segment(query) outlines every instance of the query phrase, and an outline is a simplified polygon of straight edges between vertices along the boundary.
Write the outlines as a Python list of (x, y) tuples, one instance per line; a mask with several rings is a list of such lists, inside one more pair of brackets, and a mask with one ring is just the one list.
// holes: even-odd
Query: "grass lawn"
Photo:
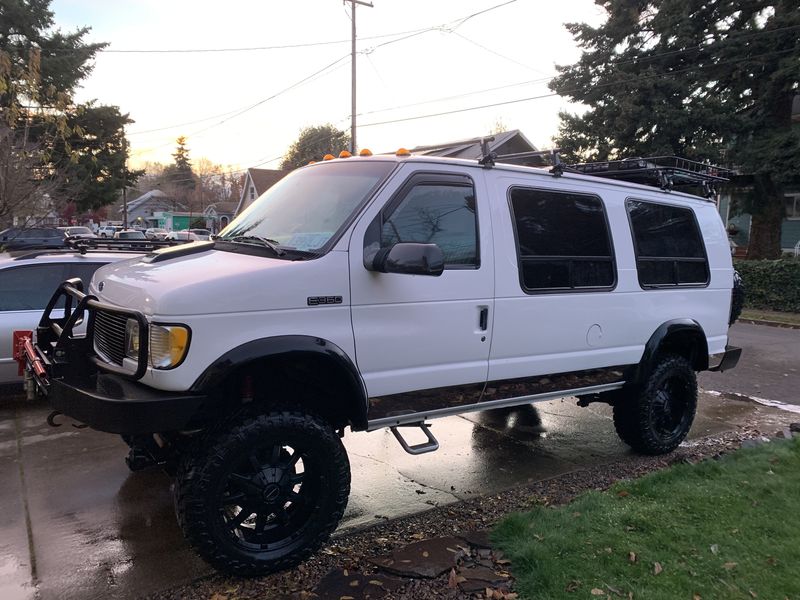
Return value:
[(794, 313), (771, 311), (751, 309), (744, 309), (741, 315), (741, 318), (748, 319), (769, 321), (789, 324), (800, 325), (800, 314)]
[(510, 516), (500, 523), (492, 537), (512, 562), (511, 569), (522, 597), (532, 600), (574, 598), (631, 598), (647, 600), (771, 599), (800, 599), (800, 437), (790, 441), (774, 441), (754, 449), (740, 450), (717, 461), (709, 460), (696, 465), (679, 465), (636, 480), (618, 483), (607, 492), (588, 492), (564, 507), (536, 507), (532, 512)]

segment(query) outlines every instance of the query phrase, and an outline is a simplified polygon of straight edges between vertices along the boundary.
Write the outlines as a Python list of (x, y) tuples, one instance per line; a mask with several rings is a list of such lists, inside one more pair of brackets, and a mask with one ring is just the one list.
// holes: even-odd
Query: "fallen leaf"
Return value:
[(654, 575), (659, 575), (662, 571), (663, 573), (663, 568), (661, 564), (659, 562), (655, 562), (653, 566), (654, 566)]
[(737, 563), (735, 562), (726, 562), (725, 564), (724, 562), (723, 568), (727, 570), (731, 570), (735, 568), (737, 565)]
[(614, 553), (613, 552), (612, 548), (608, 547), (607, 547), (603, 550), (608, 554)]
[(350, 587), (355, 587), (359, 586), (360, 583), (358, 579), (354, 579), (356, 580), (352, 580), (349, 584)]
[(629, 562), (634, 563), (637, 561), (637, 557), (636, 553), (631, 551), (630, 553), (629, 551), (628, 558)]
[(696, 593), (694, 594), (693, 595), (692, 600), (702, 600), (702, 597), (700, 596), (701, 595)]
[(581, 585), (580, 581), (575, 580), (571, 580), (567, 585), (565, 589), (565, 591), (569, 592), (573, 592), (578, 589)]
[(629, 496), (629, 492), (628, 492), (624, 490), (617, 493), (618, 497), (625, 497)]
[(343, 569), (343, 573), (344, 577), (348, 577), (349, 575), (349, 571), (347, 569)]
[(712, 554), (717, 555), (719, 551), (719, 547), (717, 544), (713, 544), (710, 546), (710, 550)]
[(605, 592), (601, 589), (597, 588), (593, 588), (590, 593), (592, 594), (590, 595), (598, 596), (605, 595)]
[(508, 559), (498, 559), (494, 561), (494, 562), (499, 565), (510, 565), (511, 563), (512, 562)]
[(573, 517), (577, 518), (581, 516), (581, 513), (576, 511), (577, 512), (573, 512), (572, 515)]
[(617, 596), (624, 597), (624, 596), (623, 592), (618, 589), (606, 584), (606, 588)]
[(448, 587), (453, 589), (457, 587), (457, 575), (455, 569), (456, 568), (451, 568), (448, 581)]
[(228, 596), (217, 593), (215, 593), (211, 596), (210, 600), (227, 600)]
[(378, 580), (369, 580), (369, 584), (381, 587), (384, 585), (382, 581)]
[(423, 551), (422, 556), (426, 558), (429, 557), (429, 552), (427, 551)]
[(425, 538), (425, 535), (422, 533), (415, 533), (410, 536), (412, 539), (421, 540)]
[(754, 591), (750, 590), (749, 589), (749, 593), (753, 599), (758, 597), (756, 593)]

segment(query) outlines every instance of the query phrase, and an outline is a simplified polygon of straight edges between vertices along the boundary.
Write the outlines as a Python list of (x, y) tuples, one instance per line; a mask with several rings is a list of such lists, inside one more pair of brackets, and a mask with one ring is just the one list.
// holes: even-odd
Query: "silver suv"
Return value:
[[(0, 254), (0, 352), (0, 385), (22, 383), (22, 377), (13, 358), (15, 342), (22, 334), (30, 335), (37, 325), (54, 289), (66, 279), (79, 278), (87, 285), (95, 271), (103, 265), (129, 258), (140, 257), (142, 253), (121, 251), (88, 251), (84, 253), (74, 250), (55, 251), (51, 250), (27, 250)], [(63, 299), (55, 311), (63, 310)]]

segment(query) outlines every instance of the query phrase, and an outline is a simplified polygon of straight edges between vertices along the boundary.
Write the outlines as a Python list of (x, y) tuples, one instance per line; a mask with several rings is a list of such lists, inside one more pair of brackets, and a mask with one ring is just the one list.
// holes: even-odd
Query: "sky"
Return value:
[[(186, 136), (191, 159), (205, 158), (229, 168), (278, 168), (281, 158), (303, 128), (328, 123), (349, 132), (351, 107), (350, 39), (351, 31), (350, 3), (339, 0), (135, 0), (54, 0), (51, 5), (57, 27), (69, 31), (84, 26), (92, 28), (86, 39), (111, 45), (96, 58), (94, 70), (77, 92), (77, 100), (116, 105), (136, 122), (127, 127), (131, 150), (130, 167), (138, 168), (148, 161), (169, 163), (178, 135)], [(581, 110), (561, 98), (548, 95), (547, 79), (555, 74), (555, 65), (573, 63), (581, 52), (563, 25), (568, 22), (602, 23), (605, 15), (591, 0), (372, 0), (373, 7), (357, 6), (357, 146), (379, 152), (481, 136), (496, 128), (519, 129), (537, 148), (551, 148), (560, 110)], [(175, 52), (179, 50), (243, 49), (251, 50), (210, 52)], [(506, 104), (449, 114), (440, 113), (499, 103)]]

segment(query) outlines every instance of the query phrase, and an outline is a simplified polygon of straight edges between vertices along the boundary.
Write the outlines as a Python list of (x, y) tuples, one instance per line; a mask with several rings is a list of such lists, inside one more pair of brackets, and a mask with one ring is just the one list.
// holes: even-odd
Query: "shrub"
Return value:
[(735, 261), (735, 267), (742, 276), (746, 291), (745, 304), (747, 308), (788, 312), (800, 312), (800, 261), (789, 259), (777, 260)]

